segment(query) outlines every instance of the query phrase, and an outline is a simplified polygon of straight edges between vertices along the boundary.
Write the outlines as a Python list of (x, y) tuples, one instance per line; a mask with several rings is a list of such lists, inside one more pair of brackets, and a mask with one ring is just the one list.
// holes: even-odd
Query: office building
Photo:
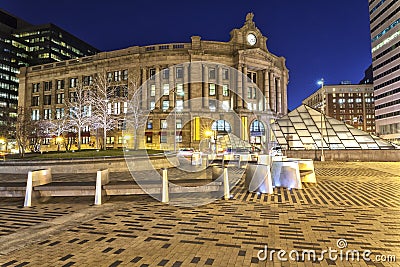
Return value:
[(16, 115), (17, 117), (18, 93), (18, 85), (19, 81), (18, 76), (20, 67), (53, 62), (69, 59), (77, 58), (96, 54), (99, 50), (95, 48), (58, 27), (52, 24), (38, 25), (33, 25), (23, 20), (0, 9), (0, 43), (2, 48), (0, 51), (0, 135), (12, 140), (15, 129), (13, 126)]
[(322, 112), (322, 106), (324, 114), (350, 125), (360, 130), (370, 133), (375, 133), (374, 92), (373, 85), (368, 83), (360, 84), (354, 84), (344, 83), (336, 85), (325, 85), (317, 90), (316, 92), (302, 101), (302, 103)]
[(375, 109), (376, 131), (382, 137), (400, 144), (400, 6), (398, 0), (369, 0), (370, 25), (371, 39), (372, 57), (375, 103)]

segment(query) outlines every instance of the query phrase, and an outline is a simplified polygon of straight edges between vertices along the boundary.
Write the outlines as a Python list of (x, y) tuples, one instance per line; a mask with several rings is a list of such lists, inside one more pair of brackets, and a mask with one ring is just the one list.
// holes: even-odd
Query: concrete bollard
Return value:
[(167, 169), (163, 169), (162, 172), (162, 202), (164, 203), (168, 203), (169, 201), (169, 197), (168, 180), (168, 176)]
[(229, 200), (230, 198), (230, 191), (228, 175), (228, 168), (224, 168), (223, 171), (224, 187), (224, 198), (225, 200)]
[(102, 186), (108, 183), (109, 183), (109, 170), (107, 169), (97, 170), (96, 184), (95, 191), (95, 200), (94, 204), (97, 205), (101, 205), (102, 203), (102, 197), (103, 193)]

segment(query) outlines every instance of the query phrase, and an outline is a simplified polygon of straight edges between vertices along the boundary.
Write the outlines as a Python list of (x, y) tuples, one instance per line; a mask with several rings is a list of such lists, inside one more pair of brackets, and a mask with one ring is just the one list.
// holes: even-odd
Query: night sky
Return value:
[(0, 6), (3, 9), (33, 24), (53, 23), (99, 49), (105, 51), (114, 50), (131, 46), (178, 42), (190, 42), (190, 36), (199, 35), (205, 40), (229, 41), (229, 32), (234, 28), (239, 28), (243, 25), (247, 12), (253, 12), (256, 25), (267, 38), (267, 46), (269, 51), (279, 56), (284, 56), (289, 70), (290, 80), (288, 89), (289, 109), (293, 109), (300, 105), (302, 100), (318, 88), (317, 80), (323, 77), (327, 84), (336, 84), (345, 79), (357, 84), (363, 77), (365, 69), (371, 64), (368, 1), (364, 0), (246, 0), (238, 1), (216, 0), (191, 1), (159, 0), (142, 1), (122, 0), (105, 1), (95, 0), (59, 0), (55, 1), (41, 0), (2, 0)]

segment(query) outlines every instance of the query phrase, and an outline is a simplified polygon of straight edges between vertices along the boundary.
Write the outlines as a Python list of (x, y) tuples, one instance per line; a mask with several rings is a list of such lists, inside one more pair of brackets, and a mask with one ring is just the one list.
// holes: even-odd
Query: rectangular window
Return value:
[(93, 81), (93, 77), (91, 76), (84, 76), (83, 79), (83, 84), (84, 86), (88, 86), (92, 85)]
[(57, 99), (56, 97), (56, 104), (64, 104), (64, 93), (60, 93), (56, 95)]
[(169, 100), (163, 100), (163, 104), (162, 107), (163, 111), (164, 111), (168, 110), (169, 106)]
[(166, 119), (161, 119), (160, 122), (160, 129), (167, 129), (168, 126), (167, 121)]
[(65, 85), (65, 81), (63, 80), (57, 80), (57, 90), (61, 90), (64, 89)]
[(228, 111), (230, 108), (230, 101), (228, 100), (224, 100), (222, 104), (222, 109), (226, 111)]
[(114, 71), (114, 81), (121, 81), (122, 76), (122, 72), (120, 71)]
[(182, 129), (182, 119), (176, 119), (176, 129)]
[(106, 139), (106, 144), (114, 144), (114, 140), (115, 140), (114, 136), (108, 136)]
[(181, 67), (177, 67), (176, 70), (176, 78), (179, 79), (183, 78), (183, 68)]
[(75, 88), (77, 85), (78, 79), (76, 78), (70, 78), (69, 83), (69, 87), (71, 88)]
[(167, 136), (165, 132), (161, 132), (160, 139), (160, 143), (167, 143)]
[(248, 99), (251, 99), (252, 97), (252, 88), (250, 87), (248, 87)]
[(116, 102), (115, 104), (114, 102), (114, 115), (119, 115), (120, 113), (121, 108), (121, 104), (120, 102)]
[(250, 80), (254, 83), (258, 82), (257, 81), (257, 73), (253, 72), (248, 72), (247, 75)]
[(43, 100), (44, 103), (42, 104), (47, 105), (51, 105), (51, 95), (44, 95), (44, 102)]
[(56, 108), (56, 119), (60, 119), (64, 117), (64, 108)]
[(34, 96), (32, 97), (32, 101), (31, 105), (34, 106), (39, 106), (39, 96)]
[(69, 92), (69, 101), (72, 102), (76, 102), (76, 92)]
[(216, 109), (216, 100), (214, 99), (210, 99), (209, 102), (209, 108), (211, 111), (215, 111)]
[(229, 96), (229, 88), (227, 84), (224, 84), (222, 87), (222, 92), (223, 90), (222, 94), (223, 92), (223, 96)]
[(169, 84), (163, 84), (163, 95), (169, 95)]
[(178, 111), (182, 111), (183, 109), (183, 100), (176, 100), (176, 110)]
[(155, 108), (155, 101), (151, 101), (150, 104), (150, 110), (154, 110)]
[(216, 85), (212, 83), (210, 84), (209, 85), (209, 95), (211, 96), (215, 96), (216, 94)]
[(176, 92), (178, 96), (184, 96), (183, 84), (182, 83), (178, 83), (177, 85), (176, 83)]
[(169, 69), (167, 68), (163, 70), (162, 73), (163, 79), (169, 79)]
[(32, 110), (32, 120), (34, 120), (35, 121), (40, 119), (39, 110)]
[(209, 79), (215, 79), (216, 77), (216, 72), (215, 68), (210, 68), (209, 71)]
[(147, 129), (153, 129), (153, 120), (151, 119), (150, 118), (147, 122), (147, 127), (146, 125)]
[(152, 80), (156, 79), (155, 78), (156, 72), (157, 71), (153, 68), (149, 70), (150, 78)]
[(48, 81), (50, 82), (44, 82), (44, 91), (51, 91), (52, 87), (52, 81)]
[(126, 120), (119, 120), (118, 123), (118, 130), (126, 130)]
[(107, 108), (107, 112), (108, 114), (112, 114), (112, 103), (108, 103)]
[(40, 83), (35, 83), (33, 84), (32, 85), (32, 92), (34, 93), (39, 92), (40, 88)]
[(128, 106), (128, 102), (123, 102), (123, 113), (126, 114), (127, 112)]
[(179, 143), (183, 142), (182, 141), (182, 132), (178, 132), (180, 133), (176, 134), (175, 139), (176, 137), (176, 142)]
[(151, 84), (153, 85), (150, 85), (150, 96), (154, 97), (155, 96), (156, 88), (155, 84)]
[(152, 143), (152, 135), (146, 135), (146, 143)]
[(44, 109), (43, 112), (44, 110), (44, 114), (43, 119), (46, 120), (50, 120), (51, 118), (51, 109)]
[(227, 69), (223, 69), (223, 78), (224, 80), (228, 80), (229, 78), (229, 70)]
[(122, 79), (124, 80), (128, 80), (128, 70), (123, 70), (122, 73)]
[(107, 81), (110, 82), (113, 80), (113, 73), (111, 72), (107, 72)]

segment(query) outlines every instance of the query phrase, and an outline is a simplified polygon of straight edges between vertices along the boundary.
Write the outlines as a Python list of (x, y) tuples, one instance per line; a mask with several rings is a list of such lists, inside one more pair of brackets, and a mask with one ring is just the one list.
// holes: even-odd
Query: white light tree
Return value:
[(57, 151), (60, 151), (60, 147), (61, 143), (64, 138), (64, 134), (66, 131), (67, 133), (70, 128), (69, 121), (64, 117), (61, 118), (52, 120), (50, 120), (46, 121), (46, 126), (48, 130), (47, 131), (50, 136), (55, 137), (55, 142), (57, 146)]
[(106, 72), (104, 72), (97, 75), (94, 80), (93, 84), (93, 88), (91, 98), (91, 103), (93, 110), (93, 120), (92, 125), (95, 128), (103, 130), (103, 149), (106, 150), (106, 145), (107, 131), (113, 130), (116, 126), (117, 121), (113, 112), (113, 104), (115, 100), (115, 88), (111, 80), (108, 76)]
[(134, 150), (138, 150), (138, 139), (139, 131), (146, 123), (148, 119), (148, 112), (142, 106), (142, 101), (147, 101), (142, 99), (141, 100), (142, 92), (142, 88), (137, 89), (137, 84), (133, 81), (128, 84), (128, 90), (133, 93), (129, 98), (126, 117), (127, 119), (127, 126), (128, 130), (132, 129), (134, 133)]
[(78, 83), (73, 94), (69, 96), (66, 106), (68, 110), (65, 112), (69, 112), (68, 117), (68, 125), (72, 128), (76, 130), (78, 137), (77, 144), (78, 150), (81, 150), (81, 133), (86, 127), (91, 126), (94, 120), (91, 109), (92, 109), (93, 98), (92, 97), (89, 89), (85, 89), (82, 83)]

